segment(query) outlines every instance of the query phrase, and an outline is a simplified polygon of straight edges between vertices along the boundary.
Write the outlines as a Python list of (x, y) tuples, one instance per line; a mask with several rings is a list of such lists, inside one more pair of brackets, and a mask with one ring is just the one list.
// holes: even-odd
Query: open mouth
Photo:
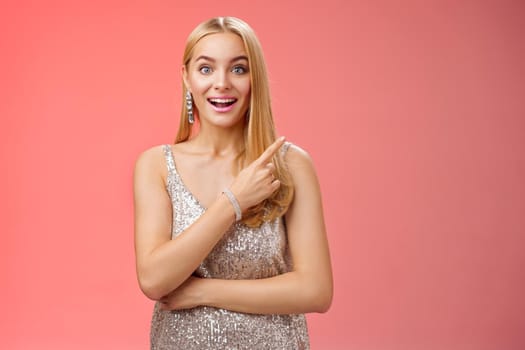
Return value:
[(232, 98), (208, 98), (207, 100), (214, 106), (218, 108), (226, 108), (234, 104), (237, 100), (238, 99)]

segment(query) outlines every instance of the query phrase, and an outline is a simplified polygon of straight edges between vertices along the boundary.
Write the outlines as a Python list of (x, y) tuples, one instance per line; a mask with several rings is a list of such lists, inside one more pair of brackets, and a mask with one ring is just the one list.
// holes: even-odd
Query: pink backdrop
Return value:
[(340, 0), (275, 2), (261, 1), (180, 2), (172, 1), (12, 1), (3, 2), (0, 9), (1, 149), (1, 326), (0, 349), (146, 349), (152, 304), (138, 290), (134, 269), (131, 178), (134, 161), (139, 152), (153, 145), (172, 141), (176, 132), (180, 102), (179, 65), (186, 36), (197, 23), (212, 16), (230, 14), (246, 19), (256, 30), (264, 47), (269, 67), (275, 113), (280, 133), (310, 152), (318, 168), (323, 192), (335, 277), (335, 298), (329, 313), (309, 316), (312, 349), (390, 350), (395, 349), (525, 349), (525, 105), (525, 4), (521, 1), (347, 1)]

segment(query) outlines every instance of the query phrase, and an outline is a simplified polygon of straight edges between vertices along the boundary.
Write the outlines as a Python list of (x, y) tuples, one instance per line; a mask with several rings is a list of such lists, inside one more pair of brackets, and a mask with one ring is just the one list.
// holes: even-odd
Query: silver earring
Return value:
[(187, 90), (185, 98), (186, 102), (186, 106), (188, 113), (188, 120), (190, 124), (193, 124), (194, 122), (193, 109), (193, 102), (191, 93), (188, 91)]

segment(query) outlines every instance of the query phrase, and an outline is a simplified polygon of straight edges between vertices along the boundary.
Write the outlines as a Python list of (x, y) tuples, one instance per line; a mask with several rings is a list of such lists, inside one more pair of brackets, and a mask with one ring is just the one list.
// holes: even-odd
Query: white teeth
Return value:
[(236, 99), (230, 98), (225, 99), (221, 98), (210, 98), (209, 100), (210, 102), (219, 103), (231, 103), (236, 101)]

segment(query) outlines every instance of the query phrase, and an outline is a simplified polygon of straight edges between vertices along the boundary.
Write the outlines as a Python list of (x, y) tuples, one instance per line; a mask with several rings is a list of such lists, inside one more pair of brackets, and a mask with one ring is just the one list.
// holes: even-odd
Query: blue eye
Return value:
[(232, 70), (233, 73), (238, 74), (243, 74), (247, 72), (247, 69), (245, 67), (241, 66), (235, 66)]
[(207, 74), (211, 73), (211, 68), (207, 66), (203, 66), (198, 70), (203, 74)]

